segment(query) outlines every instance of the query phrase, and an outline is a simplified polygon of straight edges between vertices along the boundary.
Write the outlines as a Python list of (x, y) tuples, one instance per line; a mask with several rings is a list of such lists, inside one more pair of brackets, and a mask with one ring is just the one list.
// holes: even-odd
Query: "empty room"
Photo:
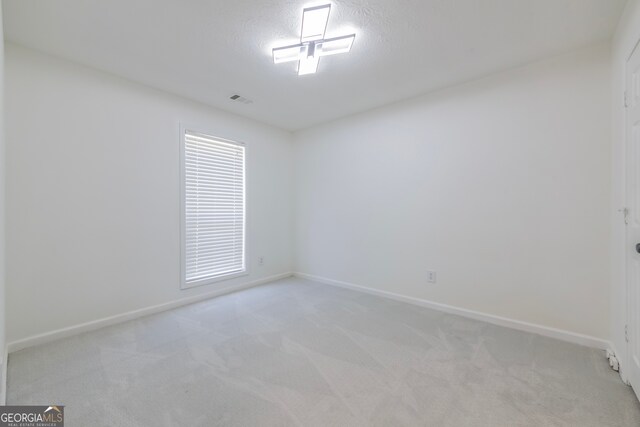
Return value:
[(640, 5), (635, 0), (0, 0), (0, 347), (0, 426), (431, 426), (435, 427), (640, 426)]

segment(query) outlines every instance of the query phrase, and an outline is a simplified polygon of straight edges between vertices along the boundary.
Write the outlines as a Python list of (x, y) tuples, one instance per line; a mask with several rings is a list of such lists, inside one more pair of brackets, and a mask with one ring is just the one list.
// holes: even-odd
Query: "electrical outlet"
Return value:
[(436, 272), (434, 271), (427, 271), (427, 279), (428, 283), (436, 283)]
[(265, 265), (264, 264), (264, 256), (259, 256), (258, 259), (258, 264), (261, 266)]

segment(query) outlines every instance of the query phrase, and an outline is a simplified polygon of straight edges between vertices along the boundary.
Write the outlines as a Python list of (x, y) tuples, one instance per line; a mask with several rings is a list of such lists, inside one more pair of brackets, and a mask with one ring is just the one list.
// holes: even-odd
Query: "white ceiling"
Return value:
[[(626, 0), (333, 0), (327, 31), (328, 38), (354, 30), (357, 34), (351, 53), (321, 59), (318, 74), (298, 77), (295, 63), (273, 65), (271, 57), (271, 47), (296, 43), (299, 38), (302, 8), (326, 1), (276, 0), (3, 0), (5, 38), (13, 42), (56, 55), (289, 130), (295, 130), (472, 79), (500, 70), (610, 38)], [(236, 93), (253, 100), (251, 105), (231, 102), (228, 97)]]

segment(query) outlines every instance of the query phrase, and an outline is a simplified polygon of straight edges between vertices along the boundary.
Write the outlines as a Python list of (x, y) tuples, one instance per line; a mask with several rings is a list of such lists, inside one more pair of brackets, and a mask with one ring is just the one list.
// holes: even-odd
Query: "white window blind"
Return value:
[(184, 183), (183, 266), (184, 286), (188, 287), (245, 272), (245, 146), (185, 129), (183, 159)]

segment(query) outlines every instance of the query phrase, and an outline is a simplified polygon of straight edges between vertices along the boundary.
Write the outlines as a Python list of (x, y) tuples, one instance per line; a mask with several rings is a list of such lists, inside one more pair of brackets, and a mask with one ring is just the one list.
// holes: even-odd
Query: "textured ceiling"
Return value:
[[(351, 30), (358, 33), (351, 53), (322, 58), (317, 74), (298, 77), (295, 63), (273, 65), (270, 48), (298, 42), (302, 7), (326, 3), (322, 1), (270, 0), (3, 0), (5, 38), (13, 42), (94, 67), (152, 86), (289, 130), (295, 130), (472, 79), (500, 70), (610, 38), (626, 0), (333, 0), (327, 31), (327, 37), (341, 35)], [(253, 100), (253, 104), (234, 103), (227, 98), (236, 93)]]

